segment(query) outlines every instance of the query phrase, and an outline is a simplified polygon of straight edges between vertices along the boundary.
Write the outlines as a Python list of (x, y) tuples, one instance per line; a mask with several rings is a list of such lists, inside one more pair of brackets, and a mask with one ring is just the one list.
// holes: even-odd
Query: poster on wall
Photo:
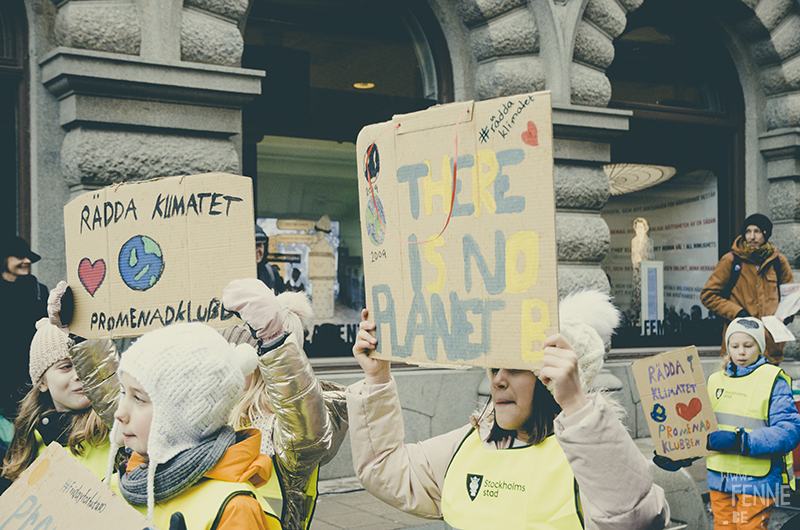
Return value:
[(486, 101), (454, 103), (411, 114), (395, 116), (391, 122), (370, 125), (361, 130), (357, 142), (360, 207), (367, 307), (376, 326), (378, 357), (411, 363), (450, 366), (467, 365), (529, 369), (542, 360), (544, 339), (558, 329), (551, 105), (548, 91), (504, 97)]
[[(264, 231), (269, 238), (269, 249), (267, 249), (267, 261), (276, 265), (285, 283), (287, 290), (304, 291), (311, 297), (313, 293), (313, 283), (309, 278), (309, 271), (310, 253), (313, 246), (319, 238), (324, 238), (333, 249), (335, 271), (338, 270), (339, 226), (339, 221), (330, 221), (330, 231), (317, 231), (315, 221), (292, 219), (260, 218), (255, 221)], [(334, 279), (334, 299), (338, 296), (339, 287), (338, 280)]]
[[(641, 300), (634, 284), (640, 281), (634, 265), (643, 259), (663, 262), (663, 274), (665, 318), (670, 319), (670, 315), (695, 320), (708, 318), (708, 311), (700, 302), (700, 293), (718, 260), (718, 215), (717, 178), (709, 172), (699, 171), (678, 176), (654, 187), (627, 194), (612, 196), (602, 211), (602, 217), (609, 226), (611, 243), (609, 251), (601, 264), (611, 283), (611, 293), (630, 325), (638, 319)], [(656, 325), (652, 331), (657, 334), (661, 331)]]
[(253, 217), (252, 182), (248, 177), (219, 173), (172, 177), (114, 185), (80, 195), (64, 207), (66, 246), (67, 280), (74, 294), (74, 314), (69, 331), (85, 338), (122, 337), (139, 336), (150, 330), (173, 323), (200, 321), (218, 329), (235, 325), (240, 319), (223, 309), (220, 301), (223, 288), (233, 279), (255, 277), (255, 246), (252, 221)]

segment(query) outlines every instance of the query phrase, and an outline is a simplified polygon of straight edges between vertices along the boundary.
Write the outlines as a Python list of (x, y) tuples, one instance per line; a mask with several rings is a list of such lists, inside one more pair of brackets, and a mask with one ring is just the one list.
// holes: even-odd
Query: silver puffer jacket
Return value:
[[(282, 530), (305, 530), (304, 522), (314, 506), (314, 502), (307, 502), (305, 493), (309, 478), (317, 467), (326, 464), (336, 455), (347, 431), (347, 409), (344, 387), (335, 383), (318, 380), (300, 345), (302, 334), (292, 322), (294, 315), (285, 313), (285, 328), (293, 331), (275, 346), (262, 346), (259, 351), (259, 370), (265, 382), (275, 416), (272, 438), (275, 454), (273, 460), (278, 468), (284, 498), (281, 513)], [(221, 331), (222, 335), (231, 343), (254, 343), (247, 324)]]

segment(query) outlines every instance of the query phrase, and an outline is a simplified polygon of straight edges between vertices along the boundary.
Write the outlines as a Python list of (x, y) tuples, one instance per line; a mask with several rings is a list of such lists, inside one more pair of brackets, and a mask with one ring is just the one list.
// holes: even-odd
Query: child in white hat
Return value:
[(366, 375), (365, 380), (350, 386), (346, 392), (355, 473), (367, 491), (397, 508), (420, 517), (443, 519), (449, 526), (465, 530), (491, 528), (587, 528), (609, 527), (629, 529), (664, 528), (670, 517), (663, 490), (653, 483), (648, 463), (626, 431), (608, 400), (597, 392), (589, 393), (590, 382), (601, 366), (606, 343), (620, 317), (606, 294), (589, 290), (566, 299), (560, 305), (561, 333), (545, 339), (542, 364), (533, 370), (490, 369), (491, 401), (464, 427), (416, 444), (404, 444), (403, 422), (396, 384), (390, 373), (390, 362), (369, 357), (379, 341), (370, 332), (375, 329), (365, 309), (353, 352)]
[[(112, 440), (122, 439), (126, 447), (134, 452), (120, 476), (119, 487), (121, 494), (128, 502), (148, 516), (159, 528), (169, 528), (172, 513), (182, 512), (188, 529), (208, 528), (216, 521), (216, 528), (280, 529), (280, 523), (276, 514), (255, 493), (255, 488), (266, 483), (272, 472), (271, 460), (258, 452), (262, 437), (257, 430), (234, 431), (227, 423), (231, 410), (240, 397), (245, 385), (245, 376), (255, 371), (257, 360), (255, 349), (247, 345), (232, 346), (214, 329), (199, 323), (181, 323), (147, 333), (138, 339), (122, 356), (117, 373), (121, 387)], [(117, 451), (112, 449), (110, 461)]]
[(795, 405), (791, 388), (791, 378), (778, 367), (771, 364), (763, 356), (766, 344), (765, 328), (761, 320), (753, 317), (744, 317), (733, 320), (726, 330), (726, 354), (723, 368), (709, 377), (707, 388), (720, 430), (708, 434), (708, 448), (720, 452), (706, 458), (710, 496), (716, 526), (731, 525), (736, 528), (759, 529), (766, 530), (776, 499), (789, 492), (786, 488), (794, 489), (793, 465), (791, 451), (800, 441), (800, 418)]
[(56, 441), (69, 450), (74, 457), (101, 479), (105, 476), (109, 443), (107, 427), (93, 410), (68, 352), (75, 344), (75, 340), (44, 318), (35, 323), (37, 330), (31, 342), (29, 361), (29, 374), (33, 385), (21, 402), (14, 425), (14, 435), (3, 463), (3, 476), (13, 481), (22, 473), (51, 442)]

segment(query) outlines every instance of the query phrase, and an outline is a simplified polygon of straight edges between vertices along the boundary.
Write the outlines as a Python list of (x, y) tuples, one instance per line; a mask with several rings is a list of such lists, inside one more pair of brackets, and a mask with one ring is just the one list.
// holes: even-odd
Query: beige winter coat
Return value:
[[(363, 381), (350, 386), (346, 393), (354, 468), (357, 476), (367, 491), (394, 507), (417, 516), (432, 519), (441, 519), (441, 489), (446, 471), (460, 443), (469, 431), (470, 425), (415, 444), (404, 444), (403, 422), (396, 384), (393, 380), (387, 384), (367, 386)], [(662, 489), (653, 483), (649, 465), (603, 397), (598, 394), (592, 394), (588, 405), (568, 418), (561, 414), (555, 419), (555, 434), (572, 468), (580, 489), (581, 499), (587, 529), (612, 529), (629, 530), (662, 528), (669, 522), (669, 509)], [(481, 439), (487, 439), (489, 425), (480, 426)], [(503, 450), (494, 443), (485, 444), (486, 448)]]

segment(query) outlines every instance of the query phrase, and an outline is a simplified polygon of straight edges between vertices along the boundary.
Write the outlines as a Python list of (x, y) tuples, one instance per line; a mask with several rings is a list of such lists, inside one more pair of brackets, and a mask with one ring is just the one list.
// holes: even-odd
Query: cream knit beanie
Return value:
[[(581, 385), (585, 392), (589, 392), (593, 380), (602, 367), (607, 344), (620, 320), (619, 310), (612, 304), (610, 296), (606, 293), (595, 290), (583, 290), (566, 296), (559, 302), (559, 312), (560, 332), (572, 345), (577, 355), (579, 374)], [(542, 367), (533, 370), (538, 377)]]
[(31, 342), (29, 358), (29, 373), (32, 384), (36, 385), (46, 370), (56, 362), (63, 359), (69, 358), (68, 352), (75, 342), (67, 334), (49, 322), (48, 318), (43, 318), (36, 322), (36, 332)]
[[(117, 373), (126, 373), (136, 380), (148, 396), (152, 404), (152, 419), (147, 445), (149, 461), (148, 490), (148, 514), (152, 516), (153, 496), (153, 480), (157, 465), (165, 463), (183, 451), (193, 448), (219, 432), (226, 424), (231, 411), (243, 392), (246, 375), (252, 374), (257, 365), (257, 353), (251, 346), (244, 344), (236, 346), (230, 344), (213, 328), (201, 323), (179, 323), (149, 332), (139, 338), (122, 354)], [(120, 428), (116, 420), (111, 438), (113, 443)], [(112, 457), (117, 451), (112, 443)]]
[(764, 353), (766, 344), (765, 339), (765, 329), (761, 320), (753, 317), (741, 317), (733, 320), (729, 325), (726, 331), (725, 338), (726, 349), (731, 335), (738, 332), (747, 334), (755, 340), (759, 348), (760, 353)]

